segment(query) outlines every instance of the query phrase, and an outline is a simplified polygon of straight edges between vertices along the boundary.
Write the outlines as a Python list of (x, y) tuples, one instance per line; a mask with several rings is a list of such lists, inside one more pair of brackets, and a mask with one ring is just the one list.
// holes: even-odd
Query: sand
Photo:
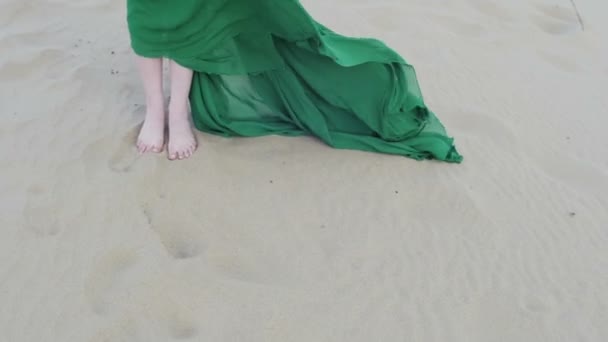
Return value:
[(307, 0), (303, 2), (317, 19), (344, 34), (379, 37), (391, 45), (416, 66), (426, 101), (446, 125), (466, 159), (462, 165), (416, 161), (399, 157), (331, 149), (311, 138), (226, 139), (197, 133), (202, 146), (193, 159), (183, 162), (170, 162), (163, 156), (137, 156), (133, 144), (144, 113), (143, 96), (126, 33), (124, 0), (1, 0), (0, 13), (0, 341), (357, 341), (608, 341), (608, 115), (608, 42), (607, 2), (600, 0), (576, 0), (584, 22), (583, 32), (569, 0), (387, 0)]

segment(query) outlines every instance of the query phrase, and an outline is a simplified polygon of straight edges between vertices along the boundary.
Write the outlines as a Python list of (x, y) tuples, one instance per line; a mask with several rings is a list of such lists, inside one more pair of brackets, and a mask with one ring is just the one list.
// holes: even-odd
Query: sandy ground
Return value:
[(605, 16), (608, 6), (604, 0), (576, 0), (585, 24), (583, 32), (569, 0), (365, 0), (303, 1), (317, 19), (342, 33), (382, 38), (416, 66), (427, 102), (449, 128), (466, 160), (462, 165), (415, 161), (399, 157), (330, 149), (311, 138), (225, 139), (198, 133), (202, 147), (191, 161), (172, 163), (162, 156), (137, 156), (132, 146), (144, 113), (143, 95), (128, 43), (123, 0), (0, 0), (0, 341), (333, 341), (608, 341), (608, 98), (608, 23)]

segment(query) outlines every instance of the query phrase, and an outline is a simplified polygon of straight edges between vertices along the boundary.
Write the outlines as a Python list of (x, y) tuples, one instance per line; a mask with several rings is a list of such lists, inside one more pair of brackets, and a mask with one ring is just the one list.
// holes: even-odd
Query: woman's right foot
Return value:
[(140, 131), (136, 145), (139, 152), (143, 154), (148, 152), (159, 153), (163, 151), (165, 138), (165, 120), (164, 105), (160, 105), (148, 107), (145, 119), (142, 127)]

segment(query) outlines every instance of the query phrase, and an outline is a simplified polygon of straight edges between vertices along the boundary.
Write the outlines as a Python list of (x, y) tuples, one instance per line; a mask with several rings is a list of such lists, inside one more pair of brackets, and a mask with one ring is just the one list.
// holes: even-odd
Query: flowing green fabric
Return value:
[(190, 96), (194, 124), (199, 130), (224, 136), (313, 135), (335, 148), (352, 149), (402, 155), (417, 159), (435, 159), (459, 163), (462, 159), (442, 125), (424, 103), (413, 68), (401, 56), (378, 40), (346, 37), (338, 34), (316, 22), (296, 0), (127, 0), (127, 15), (132, 47), (137, 55), (148, 57), (165, 57), (195, 71)]

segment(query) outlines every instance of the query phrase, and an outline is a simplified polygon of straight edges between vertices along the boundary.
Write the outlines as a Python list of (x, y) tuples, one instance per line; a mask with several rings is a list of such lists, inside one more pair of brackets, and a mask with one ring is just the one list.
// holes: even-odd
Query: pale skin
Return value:
[[(197, 148), (197, 142), (194, 135), (190, 118), (188, 97), (193, 75), (192, 71), (170, 60), (170, 99), (168, 116), (165, 112), (162, 75), (162, 58), (146, 58), (137, 56), (137, 62), (145, 92), (146, 102), (146, 116), (138, 137), (136, 145), (139, 152), (143, 154), (148, 152), (161, 153), (167, 146), (167, 155), (170, 160), (181, 160), (189, 158)], [(168, 127), (168, 140), (165, 139), (165, 127)]]

